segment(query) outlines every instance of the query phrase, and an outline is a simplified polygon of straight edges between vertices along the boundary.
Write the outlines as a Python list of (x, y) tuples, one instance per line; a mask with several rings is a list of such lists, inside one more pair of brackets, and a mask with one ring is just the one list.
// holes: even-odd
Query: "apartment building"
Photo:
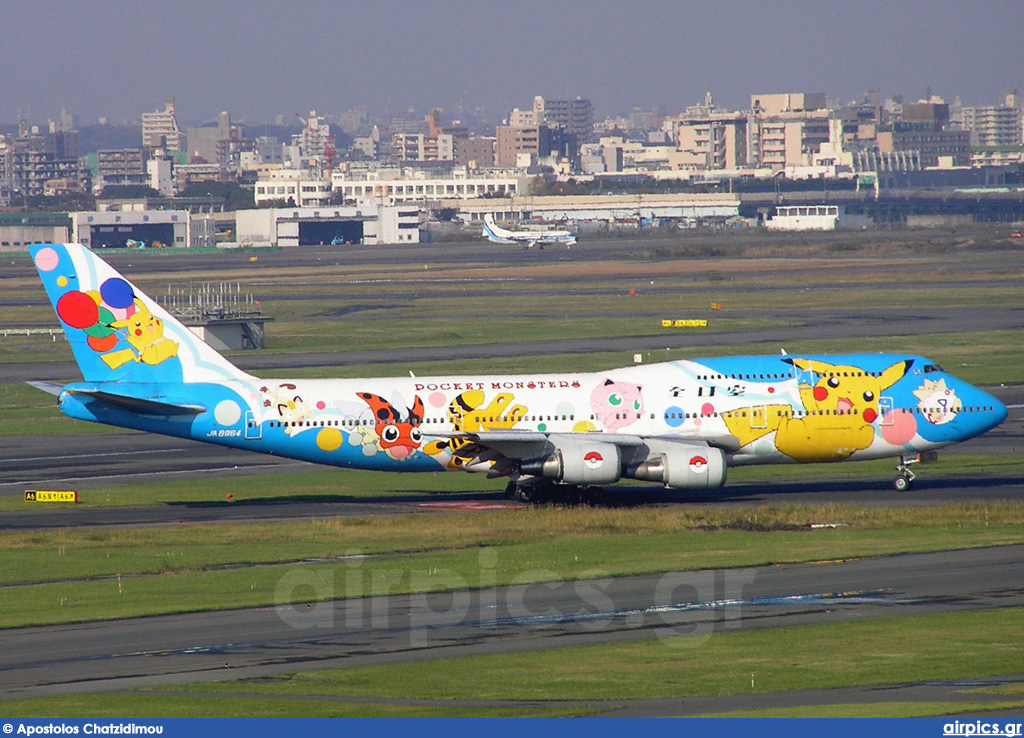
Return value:
[(499, 126), (496, 130), (496, 165), (500, 167), (513, 167), (517, 166), (520, 154), (529, 154), (535, 159), (551, 155), (554, 144), (554, 131), (546, 126), (541, 125), (531, 126)]
[(175, 114), (174, 96), (166, 98), (164, 110), (142, 114), (142, 147), (153, 149), (162, 149), (168, 152), (179, 152), (186, 151), (186, 137), (178, 126)]
[(96, 152), (96, 177), (94, 184), (97, 194), (105, 187), (113, 185), (148, 185), (150, 179), (146, 167), (143, 150), (139, 148), (130, 149), (101, 149)]
[(821, 145), (830, 142), (830, 111), (826, 110), (803, 111), (751, 116), (748, 126), (748, 163), (754, 166), (770, 168), (775, 170), (802, 165), (818, 152)]
[(553, 128), (547, 125), (526, 126), (528, 127), (502, 126), (497, 127), (495, 164), (499, 167), (515, 167), (521, 164), (521, 155), (527, 155), (532, 164), (552, 156), (576, 162), (579, 155), (579, 144), (576, 136), (562, 128)]
[(442, 133), (434, 134), (418, 134), (399, 133), (393, 135), (391, 150), (392, 159), (396, 161), (455, 161), (456, 138), (451, 134)]
[(0, 136), (0, 188), (7, 199), (14, 193), (22, 197), (42, 196), (48, 193), (74, 191), (88, 191), (90, 187), (91, 173), (78, 159), (75, 132), (57, 130), (55, 126), (49, 131), (41, 131), (38, 127), (22, 124), (17, 136)]
[(223, 142), (230, 140), (233, 135), (236, 139), (241, 137), (240, 131), (232, 125), (229, 113), (225, 111), (219, 114), (214, 124), (197, 127), (189, 127), (186, 131), (189, 159), (196, 157), (202, 158), (206, 163), (217, 163), (221, 161), (221, 152), (224, 148)]
[(679, 118), (672, 121), (672, 138), (680, 154), (679, 163), (683, 169), (735, 169), (748, 165), (748, 115), (744, 113), (711, 113), (705, 115)]
[(1020, 108), (1008, 106), (970, 106), (962, 108), (963, 127), (970, 131), (970, 144), (973, 148), (986, 147), (1019, 147), (1023, 144), (1024, 129), (1021, 124), (1024, 117)]
[(496, 165), (496, 150), (497, 138), (492, 136), (471, 136), (464, 138), (456, 138), (454, 142), (455, 147), (454, 154), (454, 160), (457, 166), (467, 166), (474, 165), (480, 167), (492, 167)]
[(579, 97), (572, 100), (547, 100), (540, 96), (534, 97), (533, 110), (535, 124), (546, 124), (551, 127), (560, 128), (577, 138), (581, 142), (589, 140), (594, 135), (594, 126), (593, 107), (590, 100)]

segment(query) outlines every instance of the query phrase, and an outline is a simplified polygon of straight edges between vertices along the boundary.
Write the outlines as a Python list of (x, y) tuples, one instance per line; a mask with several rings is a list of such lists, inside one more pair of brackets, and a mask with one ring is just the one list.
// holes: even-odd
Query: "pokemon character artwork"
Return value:
[(508, 478), (508, 491), (521, 499), (544, 499), (544, 489), (609, 485), (628, 478), (679, 488), (710, 490), (724, 485), (728, 466), (891, 458), (898, 460), (896, 486), (906, 490), (914, 476), (907, 467), (920, 454), (977, 436), (1003, 421), (1007, 409), (992, 395), (953, 376), (925, 357), (900, 354), (853, 354), (829, 356), (733, 356), (633, 366), (594, 373), (342, 379), (259, 379), (237, 368), (90, 250), (74, 243), (30, 246), (34, 262), (84, 378), (54, 390), (63, 413), (73, 417), (337, 466), (402, 472), (475, 471)]
[[(909, 362), (900, 360), (876, 375), (855, 367), (793, 358), (792, 365), (803, 372), (797, 384), (800, 400), (800, 406), (768, 405), (756, 409), (764, 414), (761, 423), (748, 422), (744, 411), (723, 412), (726, 425), (744, 446), (773, 432), (775, 446), (780, 452), (797, 461), (809, 462), (842, 460), (870, 446), (876, 436), (874, 424), (879, 417), (879, 401), (885, 391), (905, 375), (909, 368)], [(886, 418), (882, 422), (882, 428), (893, 419)]]

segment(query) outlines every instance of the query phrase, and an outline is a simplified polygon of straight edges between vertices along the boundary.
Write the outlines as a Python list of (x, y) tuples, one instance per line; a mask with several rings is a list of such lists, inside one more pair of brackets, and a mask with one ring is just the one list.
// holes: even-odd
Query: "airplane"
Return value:
[(567, 230), (524, 230), (514, 231), (503, 228), (496, 224), (491, 214), (484, 214), (483, 234), (491, 242), (503, 244), (525, 244), (528, 249), (538, 242), (543, 250), (545, 244), (562, 243), (570, 246), (578, 242), (575, 234)]
[(326, 379), (260, 379), (236, 367), (89, 249), (79, 244), (35, 244), (28, 248), (84, 378), (63, 386), (35, 384), (58, 396), (59, 408), (69, 417), (342, 467), (398, 472), (467, 471), (508, 478), (506, 493), (523, 502), (542, 502), (575, 490), (595, 490), (627, 479), (654, 482), (669, 488), (713, 490), (724, 485), (729, 467), (756, 464), (835, 462), (885, 458), (897, 459), (896, 490), (909, 490), (915, 476), (909, 467), (924, 454), (979, 435), (1003, 422), (1008, 410), (996, 397), (951, 375), (926, 357), (904, 354), (772, 355), (680, 360), (601, 371), (552, 374)]

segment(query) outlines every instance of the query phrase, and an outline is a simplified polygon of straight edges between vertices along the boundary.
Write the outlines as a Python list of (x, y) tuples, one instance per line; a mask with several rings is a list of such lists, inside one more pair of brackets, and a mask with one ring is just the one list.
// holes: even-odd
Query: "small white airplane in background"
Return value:
[(539, 243), (542, 249), (546, 244), (561, 243), (571, 246), (577, 242), (576, 235), (569, 230), (525, 230), (513, 231), (498, 226), (490, 214), (486, 214), (484, 218), (483, 233), (491, 242), (505, 244), (524, 244), (528, 248)]

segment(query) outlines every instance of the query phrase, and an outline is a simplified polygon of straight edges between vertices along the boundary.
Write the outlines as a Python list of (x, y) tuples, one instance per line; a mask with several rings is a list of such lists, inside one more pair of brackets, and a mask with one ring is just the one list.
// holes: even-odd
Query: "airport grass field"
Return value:
[[(74, 529), (6, 533), (3, 542), (4, 569), (0, 577), (0, 628), (281, 604), (278, 584), (288, 571), (299, 569), (331, 585), (329, 593), (304, 592), (301, 597), (313, 601), (342, 594), (356, 596), (442, 589), (457, 581), (476, 588), (492, 578), (495, 585), (717, 568), (741, 567), (1024, 543), (1024, 504), (1009, 502), (996, 505), (968, 504), (918, 509), (866, 509), (832, 506), (761, 507), (738, 511), (641, 508), (625, 511), (595, 508), (488, 511), (484, 512), (222, 525), (180, 525), (151, 528)], [(479, 560), (483, 549), (493, 550), (496, 566), (483, 568)]]
[[(935, 506), (769, 505), (743, 508), (680, 504), (525, 508), (307, 520), (0, 532), (0, 628), (282, 604), (275, 584), (296, 568), (336, 583), (333, 596), (374, 594), (374, 582), (389, 576), (388, 593), (480, 584), (482, 550), (495, 554), (494, 584), (827, 560), (1024, 543), (1024, 500)], [(702, 318), (717, 338), (713, 347), (644, 353), (644, 361), (744, 353), (777, 353), (780, 347), (757, 342), (758, 328), (812, 321), (832, 310), (869, 305), (898, 311), (937, 307), (983, 312), (988, 306), (1024, 309), (1024, 254), (979, 229), (966, 234), (897, 232), (887, 245), (861, 235), (771, 240), (763, 251), (733, 247), (727, 236), (700, 258), (685, 257), (688, 246), (658, 241), (603, 260), (500, 265), (449, 260), (394, 272), (377, 266), (266, 269), (247, 261), (236, 271), (205, 270), (201, 255), (133, 254), (132, 279), (154, 295), (182, 275), (161, 270), (167, 259), (193, 258), (189, 280), (233, 280), (258, 296), (267, 315), (267, 351), (292, 356), (370, 346), (375, 348), (436, 347), (440, 358), (448, 345), (661, 334), (665, 318)], [(1020, 675), (1024, 670), (1024, 609), (998, 609), (714, 634), (697, 649), (667, 646), (658, 639), (457, 659), (437, 659), (98, 695), (72, 695), (4, 702), (6, 713), (27, 717), (588, 715), (625, 701)], [(391, 475), (367, 472), (305, 469), (293, 474), (253, 474), (185, 482), (117, 483), (82, 493), (83, 505), (101, 507), (180, 504), (259, 505), (291, 499), (351, 499), (495, 492), (504, 484), (471, 475)], [(787, 352), (894, 351), (925, 354), (971, 383), (1024, 384), (1024, 326), (969, 333), (955, 331), (892, 339), (880, 322), (875, 338), (808, 340), (785, 346)], [(632, 363), (631, 351), (537, 357), (510, 352), (510, 358), (381, 365), (310, 366), (265, 372), (266, 376), (295, 377), (598, 370)], [(76, 434), (110, 431), (60, 416), (51, 397), (21, 383), (0, 384), (0, 435), (58, 435), (71, 447)], [(825, 706), (789, 715), (939, 715), (962, 711), (1024, 708), (1024, 695), (1010, 688), (995, 701), (975, 701)], [(732, 469), (730, 483), (756, 483), (892, 477), (892, 462)], [(56, 325), (37, 281), (28, 276), (5, 279), (5, 295), (21, 302), (3, 310), (2, 327)], [(1023, 474), (1021, 455), (972, 453), (940, 458), (924, 475)], [(67, 344), (41, 335), (0, 338), (0, 363), (69, 361)], [(0, 497), (0, 516), (26, 506), (14, 495)], [(423, 572), (447, 572), (433, 582)]]

